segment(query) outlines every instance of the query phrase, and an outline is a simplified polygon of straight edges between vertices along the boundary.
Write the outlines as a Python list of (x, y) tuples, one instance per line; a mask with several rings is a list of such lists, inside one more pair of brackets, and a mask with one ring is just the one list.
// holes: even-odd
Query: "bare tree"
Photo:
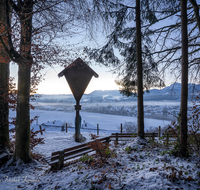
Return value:
[[(5, 10), (7, 25), (11, 27), (5, 32), (8, 36), (8, 46), (5, 42), (1, 40), (1, 43), (5, 51), (11, 60), (19, 65), (18, 76), (17, 114), (16, 121), (16, 132), (15, 151), (13, 160), (21, 160), (25, 163), (31, 162), (29, 143), (30, 145), (30, 127), (29, 100), (31, 88), (31, 84), (35, 87), (41, 78), (40, 74), (40, 70), (44, 68), (45, 64), (52, 65), (55, 63), (66, 64), (71, 62), (63, 55), (69, 53), (64, 47), (63, 44), (58, 45), (54, 39), (64, 38), (63, 31), (68, 31), (71, 36), (74, 32), (75, 34), (73, 26), (77, 24), (78, 26), (78, 20), (81, 20), (82, 18), (77, 10), (80, 6), (79, 2), (59, 0), (55, 1), (48, 0), (50, 1), (18, 0), (9, 0), (5, 2)], [(9, 4), (13, 8), (12, 16), (12, 22), (10, 22), (8, 11)], [(32, 77), (30, 76), (32, 71)]]
[[(163, 24), (159, 25), (152, 25), (150, 28), (149, 33), (153, 34), (154, 40), (154, 45), (152, 45), (152, 50), (150, 54), (154, 57), (156, 61), (160, 66), (162, 74), (166, 72), (173, 74), (174, 80), (180, 79), (181, 73), (181, 65), (182, 55), (181, 50), (182, 46), (181, 37), (180, 32), (181, 34), (181, 8), (180, 1), (167, 1), (169, 0), (159, 3), (162, 5), (159, 7), (163, 9), (157, 9), (158, 20)], [(189, 71), (188, 73), (190, 82), (199, 82), (199, 75), (200, 71), (199, 62), (199, 58), (198, 54), (200, 50), (199, 38), (200, 36), (199, 24), (199, 20), (198, 5), (195, 0), (190, 0), (190, 3), (187, 3), (188, 29), (188, 65)], [(169, 20), (171, 21), (169, 24)], [(173, 7), (170, 6), (173, 5)]]
[(32, 14), (34, 2), (32, 1), (23, 1), (25, 2), (20, 2), (17, 7), (13, 2), (13, 7), (18, 15), (20, 20), (21, 31), (20, 50), (20, 54), (24, 60), (19, 64), (18, 75), (18, 83), (17, 106), (16, 129), (15, 151), (14, 155), (14, 159), (19, 159), (24, 161), (25, 164), (31, 161), (30, 152), (30, 118), (29, 101), (30, 89), (31, 67), (33, 62), (31, 53), (32, 23)]
[(6, 52), (1, 41), (3, 41), (5, 45), (8, 45), (7, 30), (8, 28), (6, 18), (7, 20), (6, 13), (6, 7), (5, 2), (4, 0), (0, 0), (0, 154), (7, 151), (9, 143), (9, 132), (8, 117), (9, 113), (8, 102), (8, 90), (9, 70), (9, 63), (10, 61), (9, 57)]
[(198, 26), (200, 32), (200, 22), (199, 9), (199, 5), (198, 5), (196, 0), (189, 0), (193, 7), (194, 12), (196, 21)]

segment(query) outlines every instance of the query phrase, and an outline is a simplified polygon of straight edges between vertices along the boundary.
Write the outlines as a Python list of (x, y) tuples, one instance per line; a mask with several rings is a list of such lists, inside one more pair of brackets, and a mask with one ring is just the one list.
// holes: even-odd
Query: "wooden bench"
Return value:
[[(50, 157), (46, 157), (45, 159), (50, 166), (51, 164), (51, 169), (61, 169), (64, 165), (64, 161), (69, 160), (73, 158), (81, 156), (91, 152), (94, 151), (93, 149), (88, 146), (90, 142), (89, 142), (77, 146), (65, 149), (60, 151), (55, 152), (54, 151)], [(100, 140), (102, 142), (108, 142), (109, 144), (110, 138), (111, 137), (105, 137), (97, 140)]]
[[(51, 164), (51, 168), (54, 169), (61, 169), (64, 165), (64, 161), (81, 156), (94, 151), (93, 149), (88, 146), (90, 142), (89, 142), (77, 146), (68, 148), (60, 151), (53, 152), (50, 157), (46, 157), (45, 159), (50, 166)], [(111, 136), (106, 137), (99, 139), (101, 142), (105, 142), (114, 141), (117, 143), (119, 142), (117, 141), (126, 141), (133, 137), (137, 137), (137, 133), (112, 133)], [(160, 135), (157, 134), (159, 133), (145, 133), (145, 137), (149, 137), (153, 140)], [(171, 137), (173, 136), (170, 136), (166, 137), (166, 139), (167, 143), (169, 141), (169, 137)]]

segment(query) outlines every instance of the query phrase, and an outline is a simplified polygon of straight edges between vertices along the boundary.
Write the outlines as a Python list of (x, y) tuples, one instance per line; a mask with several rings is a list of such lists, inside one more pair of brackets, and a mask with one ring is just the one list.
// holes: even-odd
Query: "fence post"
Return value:
[(159, 126), (159, 139), (161, 136), (161, 126)]
[(123, 130), (122, 129), (122, 122), (121, 125), (121, 134)]
[(153, 133), (152, 136), (153, 142), (155, 139), (155, 133)]
[(167, 138), (166, 142), (167, 140), (167, 144), (168, 146), (169, 139), (169, 135), (167, 131)]
[(39, 126), (41, 135), (43, 135), (42, 129), (41, 125)]
[(97, 135), (99, 135), (99, 124), (97, 124)]
[(66, 134), (67, 132), (67, 122), (66, 124)]
[(116, 144), (118, 144), (118, 133), (116, 133)]
[(59, 152), (59, 156), (58, 169), (59, 170), (63, 167), (64, 163), (64, 150), (63, 150)]

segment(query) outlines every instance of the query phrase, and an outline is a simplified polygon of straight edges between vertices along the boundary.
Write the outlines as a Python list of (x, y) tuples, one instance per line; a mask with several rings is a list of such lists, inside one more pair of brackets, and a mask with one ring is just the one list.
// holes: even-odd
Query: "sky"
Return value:
[[(52, 68), (48, 67), (45, 69), (43, 73), (45, 73), (44, 80), (39, 84), (37, 92), (39, 94), (72, 94), (71, 90), (64, 76), (59, 78), (58, 74), (65, 68), (60, 66), (56, 66)], [(114, 81), (118, 79), (116, 74), (112, 74), (109, 70), (110, 69), (103, 67), (98, 66), (100, 65), (91, 65), (93, 66), (89, 66), (100, 76), (98, 78), (92, 77), (92, 78), (86, 89), (85, 94), (88, 94), (96, 90), (119, 90), (119, 86)], [(10, 70), (10, 72), (11, 76), (16, 77), (15, 81), (17, 84), (17, 76), (18, 68), (16, 64), (15, 65), (11, 65)], [(174, 82), (169, 80), (166, 81), (166, 86), (167, 86)]]
[[(64, 68), (65, 67), (56, 66), (53, 68), (49, 68), (51, 67), (46, 68), (43, 73), (45, 73), (44, 80), (39, 84), (37, 93), (40, 94), (71, 94), (71, 91), (67, 82), (64, 76), (60, 78), (59, 79), (58, 75)], [(112, 74), (109, 70), (108, 68), (97, 66), (99, 65), (95, 65), (90, 67), (100, 76), (97, 78), (93, 77), (87, 87), (85, 92), (86, 94), (90, 93), (95, 90), (118, 90), (119, 86), (116, 85), (115, 81), (117, 76)], [(17, 83), (17, 76), (18, 68), (16, 64), (15, 65), (11, 65), (11, 70), (10, 72), (11, 76), (16, 77), (15, 83), (16, 81)]]
[[(64, 76), (60, 78), (59, 79), (58, 74), (65, 68), (57, 65), (56, 66), (50, 67), (47, 66), (42, 72), (42, 74), (45, 74), (44, 79), (40, 84), (39, 84), (37, 93), (40, 94), (72, 94), (72, 93), (66, 80)], [(113, 75), (110, 71), (109, 73), (109, 68), (102, 66), (97, 65), (97, 63), (91, 61), (92, 65), (89, 66), (100, 76), (97, 78), (93, 77), (87, 87), (85, 92), (86, 94), (90, 93), (95, 90), (119, 90), (119, 86), (116, 85), (115, 80), (117, 79), (117, 75)], [(81, 32), (77, 34), (79, 35), (75, 35), (71, 38), (68, 38), (64, 37), (61, 42), (63, 44), (73, 44), (81, 50), (80, 46), (82, 49), (86, 46), (94, 48), (95, 47), (99, 47), (103, 45), (104, 45), (106, 39), (104, 34), (102, 33), (94, 34), (95, 36), (95, 40), (91, 41), (91, 40), (88, 35), (87, 32)], [(10, 69), (10, 74), (11, 76), (16, 78), (15, 81), (17, 84), (17, 76), (18, 68), (16, 64), (11, 64)], [(85, 53), (83, 58), (80, 56), (84, 61), (85, 55)]]
[[(64, 68), (65, 67), (57, 66), (57, 65), (53, 67), (46, 67), (42, 73), (43, 74), (45, 74), (44, 79), (38, 86), (37, 94), (72, 94), (71, 90), (64, 76), (59, 78), (58, 75)], [(106, 67), (97, 65), (95, 63), (90, 66), (99, 76), (98, 78), (92, 77), (92, 78), (86, 89), (85, 94), (88, 94), (96, 90), (119, 90), (120, 87), (115, 83), (115, 80), (117, 80), (117, 74), (112, 74), (108, 67), (107, 69)], [(11, 64), (10, 69), (10, 75), (15, 78), (16, 86), (17, 84), (18, 67), (17, 64)], [(172, 79), (172, 77), (170, 81), (168, 78), (165, 82), (167, 86), (173, 83)]]
[[(72, 93), (66, 80), (64, 76), (60, 78), (59, 79), (58, 74), (65, 68), (57, 65), (56, 66), (50, 67), (46, 67), (42, 72), (42, 74), (45, 74), (44, 79), (39, 85), (38, 88), (37, 93), (40, 94), (72, 94)], [(112, 74), (112, 72), (108, 70), (110, 69), (103, 66), (97, 65), (96, 63), (91, 61), (93, 63), (89, 66), (100, 76), (98, 78), (92, 77), (92, 78), (86, 89), (85, 94), (88, 94), (96, 90), (119, 90), (120, 87), (115, 83), (115, 80), (117, 80), (117, 74)], [(77, 37), (72, 40), (77, 39), (75, 40), (77, 43), (80, 41), (84, 43), (84, 46), (90, 45), (93, 47), (99, 47), (103, 45), (104, 45), (105, 40), (105, 36), (100, 35), (98, 39), (98, 42), (96, 41), (92, 43), (87, 39), (83, 36)], [(15, 81), (17, 85), (17, 82), (18, 68), (17, 64), (11, 64), (10, 69), (10, 76), (15, 77)], [(168, 85), (172, 84), (168, 82), (167, 85)]]
[[(38, 93), (43, 94), (71, 94), (71, 91), (67, 82), (64, 76), (60, 78), (58, 78), (58, 73), (62, 71), (65, 68), (63, 67), (57, 67), (53, 69), (50, 69), (47, 73), (45, 81), (42, 82), (38, 87)], [(99, 76), (98, 78), (92, 77), (92, 78), (85, 92), (87, 94), (95, 90), (116, 90), (120, 88), (114, 83), (115, 78), (109, 71), (108, 73), (108, 69), (100, 67), (101, 66), (91, 66), (91, 67)]]

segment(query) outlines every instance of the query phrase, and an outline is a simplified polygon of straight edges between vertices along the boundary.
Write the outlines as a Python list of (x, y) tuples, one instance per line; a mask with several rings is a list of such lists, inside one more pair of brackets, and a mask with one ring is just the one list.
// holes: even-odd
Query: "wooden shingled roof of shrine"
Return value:
[(89, 83), (92, 77), (93, 76), (97, 78), (100, 76), (81, 59), (79, 58), (77, 59), (62, 71), (57, 75), (60, 77), (61, 77), (64, 75), (67, 81), (74, 96), (76, 100), (76, 101), (80, 101), (81, 98)]

